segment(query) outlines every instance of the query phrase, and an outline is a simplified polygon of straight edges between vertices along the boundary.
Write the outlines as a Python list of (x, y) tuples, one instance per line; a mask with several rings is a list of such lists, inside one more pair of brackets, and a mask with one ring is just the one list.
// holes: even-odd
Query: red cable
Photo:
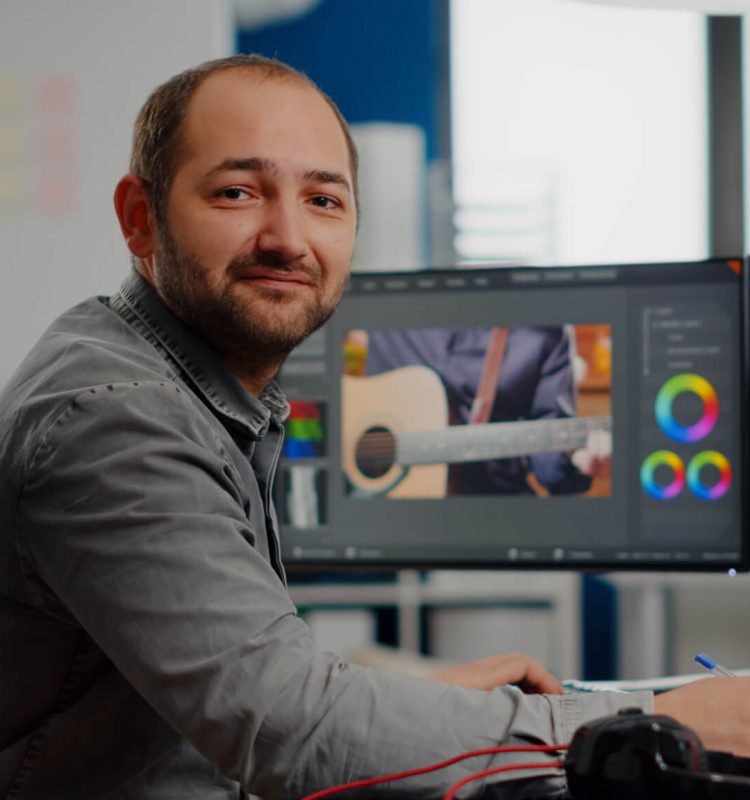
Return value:
[(508, 772), (518, 770), (556, 768), (562, 768), (563, 765), (561, 761), (556, 761), (552, 762), (533, 762), (522, 764), (513, 764), (484, 770), (468, 776), (460, 780), (451, 786), (444, 796), (442, 800), (454, 800), (457, 793), (462, 787), (469, 783), (479, 779), (504, 772)]
[[(439, 770), (466, 759), (480, 756), (501, 753), (536, 752), (556, 752), (568, 749), (566, 745), (520, 745), (518, 746), (500, 746), (469, 751), (441, 762), (423, 767), (396, 773), (358, 780), (326, 788), (305, 796), (301, 800), (319, 800), (337, 793), (353, 789), (362, 788), (379, 783), (402, 780), (406, 778)], [(522, 767), (513, 765), (516, 770)], [(556, 766), (561, 762), (553, 762)], [(475, 775), (468, 778), (474, 779)]]

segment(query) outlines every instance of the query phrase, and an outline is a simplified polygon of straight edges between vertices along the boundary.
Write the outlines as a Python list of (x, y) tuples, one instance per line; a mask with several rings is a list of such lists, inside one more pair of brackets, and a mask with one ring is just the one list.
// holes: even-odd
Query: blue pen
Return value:
[(695, 661), (710, 672), (727, 677), (736, 677), (735, 674), (725, 668), (716, 662), (710, 657), (704, 653), (700, 653), (695, 656)]

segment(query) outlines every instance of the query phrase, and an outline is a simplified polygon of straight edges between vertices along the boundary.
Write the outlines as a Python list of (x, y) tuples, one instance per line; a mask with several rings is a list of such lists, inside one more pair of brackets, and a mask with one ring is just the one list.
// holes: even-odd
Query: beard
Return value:
[[(279, 365), (293, 349), (328, 320), (337, 306), (348, 284), (348, 272), (332, 284), (316, 261), (294, 266), (274, 252), (258, 251), (237, 257), (227, 264), (221, 282), (214, 285), (208, 278), (209, 270), (196, 258), (179, 246), (166, 225), (160, 230), (155, 250), (157, 290), (170, 309), (186, 324), (205, 338), (224, 356), (251, 371), (275, 363)], [(256, 285), (247, 280), (256, 268), (286, 272), (303, 273), (308, 283), (289, 292)]]

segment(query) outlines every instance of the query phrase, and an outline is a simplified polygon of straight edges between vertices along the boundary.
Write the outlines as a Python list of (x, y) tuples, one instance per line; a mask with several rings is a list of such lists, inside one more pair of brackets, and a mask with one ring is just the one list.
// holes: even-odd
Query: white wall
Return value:
[(121, 241), (111, 200), (117, 179), (127, 170), (132, 123), (140, 106), (154, 87), (185, 67), (233, 52), (233, 23), (230, 0), (4, 0), (0, 5), (0, 238), (3, 256), (0, 288), (0, 384), (4, 384), (19, 361), (54, 316), (77, 301), (93, 294), (110, 294), (130, 269), (127, 252)]
[(619, 678), (643, 678), (661, 674), (680, 674), (700, 671), (693, 659), (698, 652), (705, 652), (730, 669), (745, 669), (750, 667), (750, 642), (746, 636), (748, 599), (750, 595), (750, 574), (689, 574), (669, 573), (647, 574), (611, 574), (607, 577), (619, 588)]

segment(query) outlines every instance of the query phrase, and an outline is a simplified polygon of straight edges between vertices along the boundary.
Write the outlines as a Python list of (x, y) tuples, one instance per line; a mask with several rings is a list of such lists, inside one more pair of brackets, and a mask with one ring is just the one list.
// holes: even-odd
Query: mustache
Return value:
[(229, 263), (227, 269), (229, 276), (233, 278), (241, 278), (258, 269), (265, 270), (274, 270), (291, 273), (296, 272), (302, 273), (314, 282), (318, 283), (320, 270), (315, 265), (291, 261), (285, 258), (282, 254), (270, 251), (254, 251), (256, 252), (238, 256)]

